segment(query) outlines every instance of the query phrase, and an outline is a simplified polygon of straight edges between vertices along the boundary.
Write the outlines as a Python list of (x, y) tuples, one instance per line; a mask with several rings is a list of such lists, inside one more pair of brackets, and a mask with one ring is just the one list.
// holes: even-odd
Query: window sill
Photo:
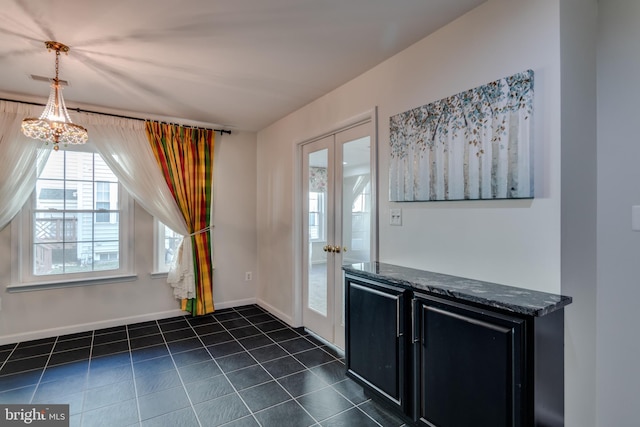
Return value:
[(168, 276), (168, 272), (155, 271), (150, 273), (151, 278), (155, 279), (158, 278), (165, 278)]
[(96, 285), (105, 284), (125, 282), (137, 280), (137, 274), (123, 274), (121, 275), (108, 276), (93, 278), (87, 278), (71, 280), (53, 281), (54, 280), (14, 284), (8, 285), (6, 289), (9, 293), (25, 292), (51, 289), (75, 287)]

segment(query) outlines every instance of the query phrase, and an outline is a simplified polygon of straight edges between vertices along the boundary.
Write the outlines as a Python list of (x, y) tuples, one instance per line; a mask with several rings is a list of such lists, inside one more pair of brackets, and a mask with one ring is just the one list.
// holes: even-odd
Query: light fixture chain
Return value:
[(56, 50), (55, 67), (55, 82), (58, 83), (59, 79), (58, 80), (59, 72), (59, 61), (60, 51), (58, 50)]

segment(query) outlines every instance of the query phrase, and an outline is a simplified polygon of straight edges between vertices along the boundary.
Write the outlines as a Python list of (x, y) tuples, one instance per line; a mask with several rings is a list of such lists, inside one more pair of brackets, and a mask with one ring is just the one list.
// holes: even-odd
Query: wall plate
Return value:
[(403, 225), (402, 224), (402, 213), (401, 208), (393, 208), (391, 209), (390, 210), (390, 225), (399, 226)]

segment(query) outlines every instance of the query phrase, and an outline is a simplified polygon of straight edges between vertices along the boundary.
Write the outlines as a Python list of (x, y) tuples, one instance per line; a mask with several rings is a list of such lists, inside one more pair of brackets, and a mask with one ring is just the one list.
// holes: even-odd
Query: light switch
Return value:
[(640, 206), (632, 206), (632, 230), (635, 231), (640, 231)]
[(402, 212), (400, 208), (392, 208), (394, 209), (390, 209), (390, 225), (399, 226), (403, 225), (402, 224)]

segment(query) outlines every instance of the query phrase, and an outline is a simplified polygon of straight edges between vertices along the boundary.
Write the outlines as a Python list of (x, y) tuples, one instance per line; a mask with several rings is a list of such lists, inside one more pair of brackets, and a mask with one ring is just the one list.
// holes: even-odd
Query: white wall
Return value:
[(640, 299), (640, 232), (631, 232), (631, 205), (640, 205), (640, 136), (636, 127), (640, 113), (640, 85), (637, 80), (640, 75), (640, 2), (633, 0), (608, 0), (599, 2), (599, 29), (597, 90), (598, 102), (598, 213), (597, 223), (598, 255), (597, 334), (598, 338), (597, 359), (597, 414), (598, 426), (630, 427), (639, 425), (638, 399), (640, 395), (640, 335), (636, 316)]
[[(380, 261), (552, 292), (560, 292), (560, 95), (559, 11), (558, 0), (527, 2), (491, 0), (361, 76), (279, 121), (258, 133), (258, 206), (262, 207), (258, 220), (258, 252), (260, 276), (259, 299), (288, 316), (293, 315), (294, 229), (293, 211), (295, 144), (329, 129), (336, 124), (378, 106), (379, 164)], [(534, 141), (536, 199), (529, 201), (488, 201), (421, 203), (388, 203), (389, 116), (529, 68), (535, 71), (535, 118)], [(390, 227), (388, 211), (392, 207), (401, 207), (403, 211), (403, 227)]]
[[(570, 427), (595, 426), (595, 216), (595, 155), (594, 61), (595, 25), (595, 1), (579, 2), (572, 0), (541, 0), (533, 2), (502, 0), (489, 1), (430, 36), (350, 82), (286, 117), (258, 133), (258, 205), (263, 209), (258, 218), (258, 259), (261, 278), (258, 293), (259, 301), (293, 319), (295, 311), (294, 196), (295, 144), (329, 129), (337, 123), (377, 106), (379, 123), (379, 221), (380, 261), (550, 292), (575, 291), (580, 300), (566, 311), (566, 425)], [(535, 198), (530, 201), (485, 201), (418, 203), (388, 203), (389, 116), (529, 68), (535, 71), (534, 155), (535, 171)], [(403, 227), (389, 227), (389, 208), (402, 207)], [(562, 63), (567, 69), (561, 73), (561, 49), (578, 49)], [(569, 190), (589, 191), (584, 201), (577, 192), (566, 199), (562, 191)], [(561, 166), (570, 165), (566, 188), (561, 181)], [(560, 225), (570, 225), (574, 220), (570, 215), (577, 215), (578, 226), (564, 233)], [(569, 105), (562, 106), (561, 91), (572, 96)], [(584, 153), (577, 152), (581, 136), (587, 145)], [(578, 73), (579, 82), (570, 82), (570, 70)], [(566, 149), (560, 148), (564, 136), (572, 140)], [(588, 173), (580, 172), (581, 160), (587, 161)], [(561, 260), (565, 257), (572, 260), (568, 267), (562, 267)], [(585, 113), (577, 119), (569, 116), (573, 111)], [(560, 29), (565, 23), (568, 27), (561, 40)], [(592, 210), (582, 218), (581, 206)], [(572, 7), (577, 7), (575, 17), (568, 16)], [(569, 176), (574, 167), (580, 173), (575, 177)], [(561, 287), (562, 279), (567, 279), (571, 285)], [(588, 44), (579, 50), (579, 41)], [(566, 115), (568, 124), (560, 126)], [(581, 71), (580, 64), (590, 68)], [(578, 160), (571, 165), (571, 156)]]
[[(386, 98), (376, 100), (380, 106), (380, 259), (388, 262), (466, 277), (553, 292), (560, 291), (559, 180), (559, 81), (558, 10), (557, 1), (527, 2), (490, 1), (399, 55), (380, 69), (385, 71), (378, 83), (392, 82)], [(491, 201), (420, 203), (388, 203), (388, 116), (529, 68), (535, 72), (534, 139), (535, 199), (531, 201)], [(401, 207), (403, 212), (403, 227), (389, 227), (389, 209), (393, 207)]]
[(565, 311), (565, 406), (567, 426), (594, 426), (596, 417), (596, 317), (597, 261), (596, 216), (598, 196), (594, 190), (597, 184), (596, 91), (596, 64), (597, 0), (562, 0), (560, 9), (561, 21), (561, 162), (561, 192), (562, 196), (561, 213), (561, 225), (562, 293), (573, 296), (574, 301)]
[[(218, 136), (216, 141), (213, 222), (214, 220), (213, 245), (215, 270), (214, 275), (214, 300), (218, 308), (255, 302), (257, 276), (256, 189), (256, 133), (234, 131), (232, 135)], [(245, 281), (245, 272), (251, 272), (253, 277), (252, 281)]]
[[(153, 268), (153, 218), (136, 203), (135, 212), (135, 269), (138, 276), (136, 281), (89, 286), (16, 293), (7, 293), (5, 289), (11, 278), (10, 251), (11, 226), (7, 226), (0, 233), (0, 344), (160, 318), (182, 314), (165, 278), (153, 278), (149, 275)], [(214, 224), (213, 241), (216, 266), (214, 273), (214, 300), (217, 308), (255, 302), (255, 282), (244, 282), (244, 271), (256, 271), (256, 211), (255, 207), (256, 195), (256, 137), (255, 133), (235, 132), (231, 135), (216, 136), (216, 153), (214, 176)]]

